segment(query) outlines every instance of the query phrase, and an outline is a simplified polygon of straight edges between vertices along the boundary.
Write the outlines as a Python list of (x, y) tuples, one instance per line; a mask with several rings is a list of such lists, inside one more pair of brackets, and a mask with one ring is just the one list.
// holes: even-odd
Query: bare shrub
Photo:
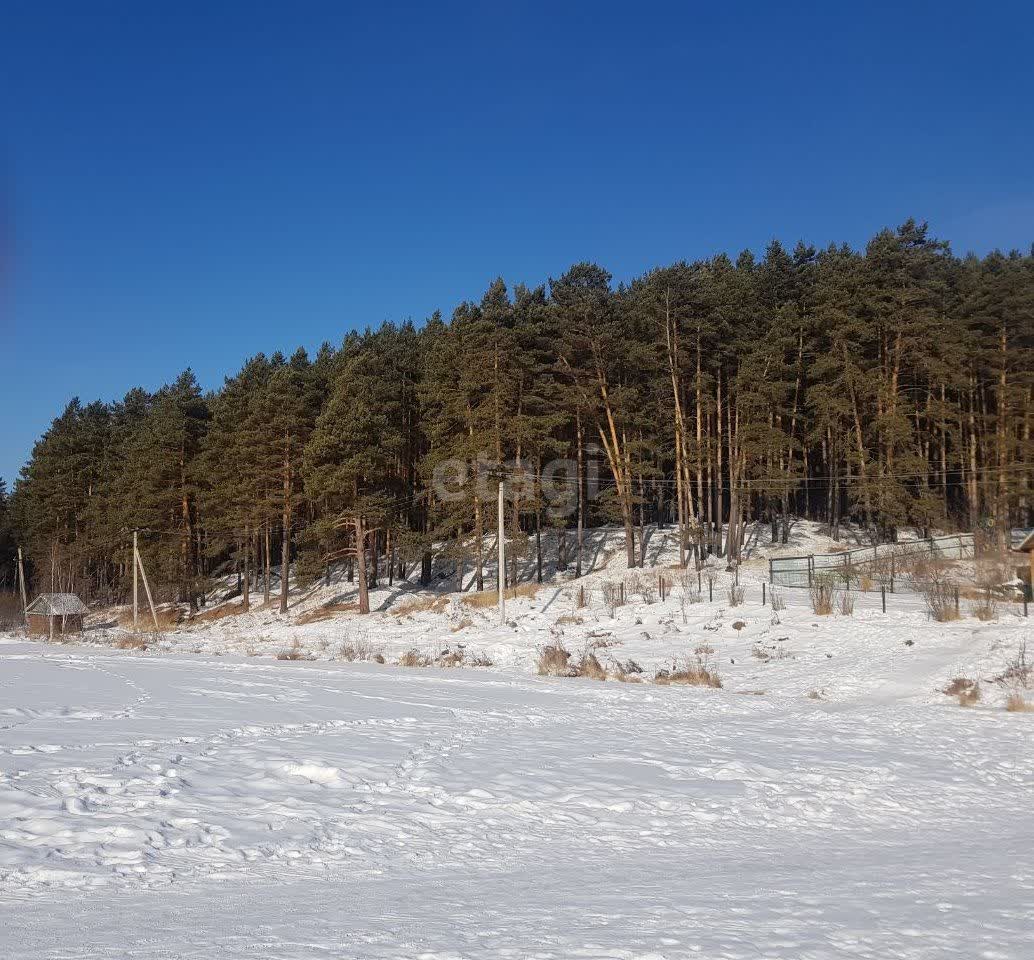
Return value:
[(544, 646), (540, 649), (537, 661), (537, 671), (540, 676), (569, 676), (571, 670), (569, 663), (572, 654), (559, 643)]
[(997, 600), (992, 594), (988, 587), (983, 597), (969, 605), (969, 610), (973, 616), (982, 621), (990, 621), (995, 619), (997, 615)]
[(745, 588), (737, 584), (731, 584), (727, 592), (727, 596), (730, 607), (735, 607), (742, 604), (745, 596)]
[(833, 613), (836, 592), (833, 581), (823, 577), (815, 577), (810, 590), (810, 596), (813, 612), (817, 615), (829, 615)]
[(482, 651), (473, 651), (466, 655), (465, 664), (474, 667), (489, 667), (493, 666), (493, 662), (487, 654)]
[(579, 625), (585, 622), (582, 617), (571, 614), (560, 615), (554, 624), (560, 626), (567, 625)]
[(1034, 664), (1027, 658), (1027, 643), (1025, 639), (1019, 647), (1015, 656), (1008, 663), (1005, 670), (1001, 674), (994, 678), (994, 682), (998, 684), (1014, 686), (1018, 688), (1029, 689), (1034, 683)]
[(773, 587), (770, 592), (771, 604), (771, 609), (775, 612), (779, 612), (786, 609), (786, 602), (782, 592)]
[(430, 666), (431, 660), (428, 656), (414, 649), (411, 649), (401, 654), (398, 660), (398, 665), (404, 667), (425, 667)]
[(845, 591), (839, 595), (838, 602), (838, 609), (841, 615), (848, 616), (852, 616), (854, 611), (855, 598), (849, 591)]
[(694, 651), (695, 655), (700, 656), (706, 656), (713, 655), (715, 651), (713, 647), (706, 643), (704, 643), (697, 646)]
[(938, 622), (949, 622), (958, 619), (958, 615), (956, 603), (956, 587), (952, 582), (943, 578), (917, 582), (917, 588), (924, 598), (924, 603), (931, 618)]
[(687, 659), (673, 662), (671, 670), (661, 670), (655, 676), (655, 683), (663, 685), (674, 685), (703, 686), (713, 688), (722, 688), (722, 682), (718, 674), (717, 669), (698, 656), (693, 660)]
[(614, 617), (617, 607), (621, 606), (623, 602), (620, 584), (608, 581), (601, 584), (601, 591), (604, 604), (608, 611), (611, 617)]
[(1027, 701), (1019, 692), (1014, 692), (1007, 697), (1005, 709), (1009, 712), (1020, 712), (1027, 713), (1034, 712), (1034, 703)]

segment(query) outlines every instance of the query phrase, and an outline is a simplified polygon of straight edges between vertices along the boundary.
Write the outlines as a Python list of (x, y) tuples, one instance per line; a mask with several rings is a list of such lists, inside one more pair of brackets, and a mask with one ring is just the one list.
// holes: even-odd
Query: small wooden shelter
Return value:
[(1023, 569), (1018, 570), (1020, 577), (1026, 581), (1028, 597), (1030, 596), (1034, 586), (1034, 530), (1027, 535), (1018, 546), (1014, 548), (1016, 552), (1026, 554), (1028, 563), (1027, 569), (1024, 573)]
[(40, 594), (27, 606), (25, 612), (29, 636), (53, 636), (61, 634), (82, 632), (83, 626), (83, 619), (88, 609), (78, 596), (68, 593)]

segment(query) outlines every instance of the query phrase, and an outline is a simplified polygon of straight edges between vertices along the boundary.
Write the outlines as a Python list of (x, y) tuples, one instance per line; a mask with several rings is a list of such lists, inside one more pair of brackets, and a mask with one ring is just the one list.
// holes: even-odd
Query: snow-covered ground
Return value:
[[(578, 585), (562, 579), (510, 604), (505, 626), (491, 608), (426, 594), (400, 597), (366, 619), (347, 612), (303, 625), (295, 617), (343, 594), (341, 584), (317, 591), (283, 619), (267, 609), (169, 632), (146, 651), (115, 649), (121, 631), (98, 627), (78, 646), (0, 639), (0, 956), (7, 958), (527, 958), (1027, 958), (1034, 928), (1034, 713), (1005, 712), (1008, 693), (1034, 694), (1000, 677), (1016, 666), (1034, 631), (1013, 605), (990, 620), (929, 621), (918, 597), (895, 597), (884, 615), (878, 595), (859, 595), (853, 615), (815, 616), (803, 591), (784, 590), (785, 610), (760, 603), (764, 555), (741, 570), (744, 604), (729, 608), (726, 577), (697, 603), (674, 587), (665, 601), (628, 590), (626, 605), (608, 610), (601, 591), (625, 572), (604, 561), (588, 579), (588, 604), (577, 606)], [(643, 683), (538, 677), (534, 663), (546, 643), (594, 654), (605, 668), (636, 661)], [(698, 658), (721, 676), (722, 689), (657, 685), (655, 671)], [(390, 663), (410, 648), (431, 657), (460, 647), (493, 665), (479, 668), (399, 667)], [(941, 691), (959, 676), (980, 682), (981, 699), (967, 708)], [(346, 646), (364, 646), (388, 664), (343, 662)], [(659, 548), (655, 578), (671, 558)], [(276, 660), (277, 652), (316, 659)]]

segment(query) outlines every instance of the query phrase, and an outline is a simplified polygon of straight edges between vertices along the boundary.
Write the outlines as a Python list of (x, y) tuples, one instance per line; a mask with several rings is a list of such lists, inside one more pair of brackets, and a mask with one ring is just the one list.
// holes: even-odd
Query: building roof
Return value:
[(41, 594), (29, 604), (25, 611), (27, 615), (50, 616), (58, 616), (81, 615), (86, 613), (88, 609), (84, 603), (76, 595), (68, 593), (54, 593), (52, 594)]
[(1032, 531), (1013, 549), (1023, 552), (1034, 552), (1034, 531)]

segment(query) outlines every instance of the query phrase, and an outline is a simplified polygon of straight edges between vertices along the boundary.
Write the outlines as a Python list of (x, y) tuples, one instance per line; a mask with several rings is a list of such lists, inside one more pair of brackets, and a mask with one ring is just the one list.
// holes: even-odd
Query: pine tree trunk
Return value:
[(357, 513), (354, 520), (355, 538), (355, 554), (358, 570), (358, 606), (360, 615), (370, 613), (366, 558), (366, 536), (363, 517)]

